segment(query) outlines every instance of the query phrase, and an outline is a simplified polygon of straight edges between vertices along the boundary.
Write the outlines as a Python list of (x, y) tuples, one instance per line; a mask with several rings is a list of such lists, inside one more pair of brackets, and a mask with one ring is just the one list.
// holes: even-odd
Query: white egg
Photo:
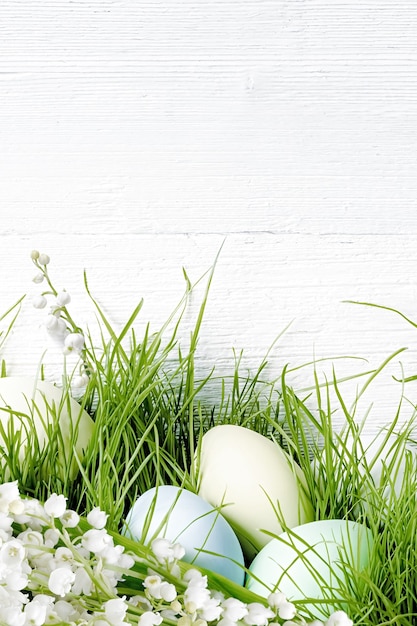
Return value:
[(256, 594), (266, 597), (273, 591), (279, 591), (285, 594), (290, 601), (311, 599), (322, 601), (317, 604), (312, 603), (307, 607), (314, 613), (316, 618), (326, 619), (335, 609), (325, 601), (333, 599), (342, 603), (344, 599), (343, 588), (355, 587), (355, 572), (362, 571), (368, 564), (374, 540), (373, 533), (365, 526), (354, 521), (340, 520), (321, 520), (302, 525), (282, 534), (277, 538), (272, 539), (257, 555), (250, 566), (246, 586)]
[(288, 528), (314, 520), (313, 508), (306, 490), (304, 476), (300, 468), (284, 451), (279, 445), (266, 437), (250, 429), (235, 425), (219, 425), (206, 432), (202, 438), (198, 466), (198, 494), (212, 505), (218, 507), (222, 506), (223, 515), (230, 523), (237, 533), (247, 558), (251, 559), (271, 538), (268, 532), (278, 536), (283, 530), (280, 520), (284, 520)]
[(243, 586), (245, 577), (243, 552), (235, 533), (222, 515), (200, 497), (192, 492), (175, 486), (163, 485), (147, 491), (140, 496), (126, 517), (126, 527), (122, 533), (149, 546), (154, 538), (164, 537), (173, 543), (180, 543), (185, 551), (184, 561), (218, 573)]
[[(20, 433), (20, 441), (19, 458), (21, 462), (26, 454), (29, 432), (29, 442), (34, 435), (41, 450), (48, 445), (48, 429), (58, 425), (60, 436), (59, 451), (56, 467), (57, 475), (62, 477), (66, 470), (65, 464), (70, 458), (70, 442), (75, 438), (75, 452), (81, 459), (90, 439), (94, 424), (91, 418), (75, 399), (58, 387), (50, 382), (27, 377), (11, 376), (0, 378), (0, 421), (5, 433), (11, 432)], [(78, 471), (78, 465), (76, 460), (72, 455), (70, 469), (70, 473), (73, 478)], [(0, 444), (7, 449), (4, 439), (0, 433)], [(39, 469), (40, 477), (44, 476), (41, 466)]]

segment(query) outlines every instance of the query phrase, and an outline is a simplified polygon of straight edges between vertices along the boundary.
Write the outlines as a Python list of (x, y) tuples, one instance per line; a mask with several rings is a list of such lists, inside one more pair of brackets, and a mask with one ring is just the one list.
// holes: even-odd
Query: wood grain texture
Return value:
[[(232, 348), (245, 349), (245, 366), (255, 368), (278, 333), (292, 322), (271, 356), (270, 375), (277, 375), (284, 363), (299, 364), (316, 356), (361, 355), (374, 366), (399, 347), (410, 348), (401, 358), (407, 374), (417, 372), (416, 332), (393, 314), (342, 303), (345, 299), (365, 300), (393, 306), (413, 317), (416, 310), (417, 175), (417, 5), (414, 1), (244, 0), (203, 2), (195, 0), (2, 0), (0, 7), (0, 313), (22, 293), (34, 291), (29, 252), (33, 247), (51, 254), (55, 279), (73, 293), (73, 305), (81, 320), (92, 324), (93, 315), (82, 286), (82, 271), (86, 268), (94, 292), (117, 324), (125, 320), (141, 295), (145, 298), (144, 319), (162, 323), (183, 293), (182, 265), (196, 279), (209, 268), (223, 243), (201, 338), (199, 364), (203, 372), (214, 365), (226, 372), (232, 363)], [(7, 344), (6, 355), (12, 371), (32, 372), (45, 348), (38, 312), (32, 310), (28, 298), (18, 330)], [(368, 402), (376, 403), (369, 420), (373, 429), (393, 416), (400, 392), (389, 377), (401, 371), (400, 357), (376, 383)], [(53, 378), (61, 357), (51, 349), (47, 357), (48, 373)], [(311, 383), (311, 369), (295, 372), (294, 383), (301, 387)], [(356, 371), (363, 364), (352, 360), (336, 362), (341, 373)], [(198, 294), (187, 319), (191, 326), (198, 302)]]

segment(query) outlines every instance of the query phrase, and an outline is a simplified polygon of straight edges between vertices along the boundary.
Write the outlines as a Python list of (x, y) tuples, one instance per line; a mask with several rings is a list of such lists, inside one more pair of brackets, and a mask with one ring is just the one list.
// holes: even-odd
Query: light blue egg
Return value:
[[(242, 549), (235, 533), (223, 516), (208, 503), (199, 496), (190, 491), (169, 485), (165, 485), (148, 490), (140, 496), (127, 516), (124, 534), (147, 545), (156, 537), (164, 537), (174, 543), (179, 542), (185, 550), (184, 562), (185, 561), (218, 573), (239, 584), (244, 585), (244, 559)], [(145, 533), (145, 527), (150, 516), (149, 527)]]
[(250, 565), (246, 585), (252, 591), (266, 598), (271, 591), (279, 591), (285, 594), (289, 600), (315, 599), (323, 602), (316, 605), (311, 603), (310, 609), (315, 613), (315, 617), (325, 620), (334, 609), (326, 600), (333, 599), (343, 603), (343, 589), (355, 584), (355, 572), (361, 571), (367, 566), (374, 541), (373, 533), (365, 526), (354, 521), (340, 520), (322, 520), (304, 524), (285, 532), (273, 539), (259, 552)]

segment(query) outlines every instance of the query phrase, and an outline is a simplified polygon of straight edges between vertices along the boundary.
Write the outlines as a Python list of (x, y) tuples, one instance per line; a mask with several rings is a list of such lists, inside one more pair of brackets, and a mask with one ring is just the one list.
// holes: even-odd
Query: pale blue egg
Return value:
[(326, 600), (333, 599), (343, 602), (343, 589), (355, 584), (354, 573), (362, 570), (367, 566), (374, 541), (373, 534), (369, 528), (353, 521), (341, 520), (321, 520), (304, 524), (294, 528), (289, 532), (285, 532), (273, 539), (259, 552), (250, 565), (246, 586), (252, 591), (266, 598), (273, 591), (279, 591), (285, 594), (289, 600), (304, 600), (308, 598), (323, 601), (323, 604), (311, 605), (310, 609), (315, 611), (315, 617), (325, 619), (334, 609)]
[(164, 537), (174, 543), (179, 542), (185, 550), (184, 562), (185, 561), (218, 573), (239, 584), (244, 585), (244, 557), (239, 541), (231, 526), (217, 510), (199, 496), (190, 491), (169, 485), (164, 485), (146, 491), (138, 499), (127, 516), (124, 534), (147, 545), (156, 537)]

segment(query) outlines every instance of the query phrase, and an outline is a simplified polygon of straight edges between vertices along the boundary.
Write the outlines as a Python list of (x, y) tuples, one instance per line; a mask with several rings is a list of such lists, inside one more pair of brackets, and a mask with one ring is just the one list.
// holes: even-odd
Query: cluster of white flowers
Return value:
[[(43, 291), (33, 296), (32, 301), (33, 306), (37, 309), (45, 309), (48, 305), (48, 296), (53, 298), (52, 305), (49, 300), (49, 309), (44, 321), (44, 326), (49, 337), (60, 345), (64, 354), (79, 357), (82, 353), (85, 347), (85, 339), (83, 333), (77, 328), (68, 312), (67, 306), (71, 301), (71, 295), (65, 290), (57, 291), (53, 286), (49, 278), (47, 266), (50, 264), (50, 257), (46, 254), (33, 250), (31, 254), (31, 258), (38, 271), (32, 280), (36, 285), (40, 285), (46, 282), (48, 287)], [(88, 376), (85, 370), (81, 369), (79, 375), (75, 376), (72, 381), (72, 387), (85, 387), (88, 382)]]
[[(182, 577), (182, 582), (187, 586), (180, 593), (174, 584), (167, 582), (150, 568), (148, 577), (143, 582), (148, 609), (141, 617), (139, 621), (140, 626), (159, 626), (164, 619), (168, 618), (179, 626), (206, 626), (213, 623), (217, 626), (277, 626), (281, 624), (285, 626), (353, 626), (353, 622), (344, 611), (335, 611), (325, 623), (319, 620), (307, 622), (297, 614), (296, 606), (287, 600), (284, 594), (279, 592), (271, 593), (264, 604), (257, 602), (246, 603), (235, 597), (226, 597), (223, 593), (208, 589), (208, 577), (195, 568), (188, 569)], [(179, 543), (172, 544), (166, 538), (157, 538), (152, 543), (152, 551), (157, 562), (165, 567), (170, 574), (179, 576), (178, 562), (186, 553)]]
[[(124, 595), (120, 595), (119, 590), (137, 562), (143, 567), (143, 554), (127, 553), (106, 529), (107, 514), (98, 508), (94, 508), (81, 525), (78, 513), (67, 508), (65, 496), (53, 493), (42, 505), (37, 499), (21, 497), (16, 481), (0, 484), (0, 625), (5, 626), (36, 626), (66, 624), (73, 626), (158, 626), (163, 622), (173, 626), (264, 626), (273, 625), (297, 626), (307, 623), (296, 615), (295, 606), (279, 593), (271, 594), (265, 606), (259, 602), (245, 603), (240, 600), (209, 589), (207, 577), (194, 567), (186, 568), (183, 577), (178, 563), (184, 555), (183, 547), (163, 539), (156, 539), (152, 544), (152, 554), (145, 563), (145, 574), (141, 589), (123, 587)], [(353, 626), (345, 612), (337, 611), (325, 623), (316, 621), (310, 626)]]
[(135, 562), (134, 558), (125, 552), (123, 547), (115, 544), (112, 537), (104, 528), (107, 517), (103, 511), (94, 508), (87, 517), (89, 528), (83, 533), (79, 526), (80, 518), (76, 512), (66, 508), (66, 498), (62, 495), (52, 494), (43, 505), (37, 499), (21, 498), (16, 482), (0, 484), (0, 624), (7, 626), (41, 626), (45, 624), (77, 624), (101, 626), (121, 626), (131, 623), (124, 620), (128, 607), (126, 600), (118, 596), (117, 586)]

